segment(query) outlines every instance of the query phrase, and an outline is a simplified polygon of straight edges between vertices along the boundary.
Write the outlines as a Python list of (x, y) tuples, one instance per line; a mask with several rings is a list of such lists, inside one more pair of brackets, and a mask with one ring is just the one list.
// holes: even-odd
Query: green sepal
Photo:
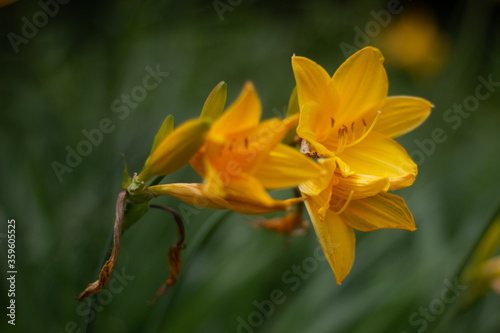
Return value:
[(147, 189), (145, 182), (138, 179), (137, 175), (134, 175), (134, 177), (130, 177), (128, 173), (128, 168), (126, 160), (124, 155), (122, 155), (124, 159), (124, 171), (122, 181), (122, 189), (127, 191), (127, 202), (131, 204), (140, 204), (148, 201), (157, 196), (155, 193)]
[(127, 189), (131, 183), (132, 182), (132, 178), (129, 175), (128, 171), (128, 167), (126, 159), (123, 153), (122, 156), (124, 160), (124, 170), (122, 179), (122, 183), (121, 188), (123, 189)]

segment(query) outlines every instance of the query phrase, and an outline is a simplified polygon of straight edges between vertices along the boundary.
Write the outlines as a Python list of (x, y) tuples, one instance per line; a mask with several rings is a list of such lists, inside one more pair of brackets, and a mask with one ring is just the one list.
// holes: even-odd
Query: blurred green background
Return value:
[[(0, 128), (2, 186), (0, 190), (0, 250), (3, 278), (6, 270), (6, 220), (16, 219), (16, 326), (7, 325), (7, 280), (2, 278), (0, 331), (5, 332), (213, 332), (325, 332), (433, 332), (432, 323), (441, 321), (440, 332), (500, 332), (500, 296), (490, 291), (472, 305), (461, 309), (458, 300), (447, 304), (439, 301), (456, 277), (457, 271), (494, 213), (500, 199), (500, 112), (500, 84), (478, 89), (488, 97), (473, 99), (482, 79), (500, 82), (500, 7), (497, 1), (418, 2), (414, 1), (282, 1), (222, 0), (218, 1), (72, 1), (61, 5), (53, 1), (18, 1), (0, 9)], [(357, 234), (357, 251), (353, 271), (339, 287), (328, 264), (315, 254), (318, 244), (312, 228), (304, 237), (288, 238), (251, 227), (255, 218), (228, 212), (192, 208), (168, 197), (153, 200), (180, 210), (185, 220), (188, 246), (183, 253), (182, 279), (153, 306), (146, 305), (168, 274), (167, 253), (177, 234), (170, 215), (153, 210), (125, 234), (113, 284), (93, 306), (73, 300), (97, 276), (112, 227), (116, 198), (122, 177), (124, 153), (131, 171), (140, 171), (161, 121), (171, 113), (177, 124), (198, 115), (208, 93), (220, 80), (228, 83), (228, 103), (233, 101), (247, 79), (253, 81), (261, 98), (266, 118), (283, 114), (294, 84), (290, 60), (292, 54), (307, 56), (325, 67), (331, 74), (346, 59), (347, 53), (366, 45), (379, 46), (386, 58), (390, 96), (403, 94), (424, 97), (436, 105), (429, 119), (419, 128), (399, 140), (419, 165), (419, 174), (413, 186), (400, 192), (413, 213), (418, 230), (412, 233), (393, 229)], [(82, 131), (95, 130), (106, 117), (114, 125), (79, 163), (57, 178), (53, 162), (66, 164), (67, 147), (74, 150), (86, 138)], [(168, 73), (146, 96), (138, 95), (148, 68)], [(166, 178), (163, 182), (197, 182), (201, 179), (187, 166)], [(134, 92), (139, 98), (128, 107), (120, 100), (122, 95)], [(437, 142), (431, 138), (437, 128), (444, 133)], [(421, 313), (430, 307), (429, 316)], [(462, 105), (462, 113), (453, 111)]]

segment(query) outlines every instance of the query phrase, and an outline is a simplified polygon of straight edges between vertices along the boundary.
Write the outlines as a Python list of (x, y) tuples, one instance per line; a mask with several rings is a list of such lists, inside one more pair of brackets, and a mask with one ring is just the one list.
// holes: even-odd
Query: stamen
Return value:
[(345, 208), (346, 209), (352, 198), (354, 193), (354, 189), (353, 191), (352, 189), (346, 201), (343, 206), (339, 211), (333, 213), (336, 215), (339, 215), (344, 212)]
[(381, 113), (379, 110), (372, 123), (366, 132), (364, 132), (362, 136), (355, 141), (348, 144), (344, 147), (346, 148), (350, 147), (358, 143), (364, 139), (370, 133), (374, 127), (377, 121), (377, 120)]
[(362, 133), (363, 135), (366, 131), (367, 126), (366, 122), (364, 118), (362, 118), (363, 125), (363, 129)]
[(335, 123), (335, 121), (333, 117), (331, 117), (331, 128), (333, 128)]
[(348, 129), (344, 124), (343, 127), (338, 130), (339, 134), (339, 140), (338, 138), (337, 148), (335, 152), (335, 154), (337, 154), (344, 150), (346, 143), (347, 145), (348, 139), (348, 138), (346, 134), (348, 133)]

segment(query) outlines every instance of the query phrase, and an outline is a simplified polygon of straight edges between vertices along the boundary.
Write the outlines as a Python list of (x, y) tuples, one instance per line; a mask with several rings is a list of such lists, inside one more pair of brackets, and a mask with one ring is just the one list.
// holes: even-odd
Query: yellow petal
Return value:
[(332, 130), (330, 119), (325, 120), (323, 111), (317, 102), (311, 102), (304, 105), (300, 113), (300, 119), (297, 128), (297, 135), (301, 138), (309, 142), (320, 156), (334, 157), (334, 152), (321, 143), (330, 135), (331, 128)]
[(265, 214), (289, 209), (293, 205), (302, 201), (302, 198), (295, 198), (284, 200), (272, 200), (264, 204), (253, 197), (243, 196), (239, 193), (228, 190), (225, 197), (216, 197), (207, 198), (204, 194), (204, 184), (194, 183), (172, 183), (153, 186), (147, 188), (159, 195), (168, 195), (176, 198), (188, 204), (198, 207), (216, 209), (229, 209), (244, 214)]
[(301, 107), (308, 102), (315, 101), (319, 103), (323, 101), (326, 93), (328, 84), (331, 79), (330, 75), (319, 65), (313, 61), (307, 58), (294, 56), (292, 59), (292, 66), (296, 82), (297, 88), (298, 101), (300, 106)]
[(338, 170), (344, 178), (350, 175), (355, 173), (354, 171), (350, 169), (348, 165), (338, 157), (335, 157), (336, 167), (337, 165)]
[(302, 198), (294, 198), (283, 200), (277, 200), (270, 198), (270, 200), (260, 200), (260, 197), (253, 195), (253, 196), (248, 192), (242, 192), (241, 190), (233, 191), (233, 188), (229, 188), (226, 193), (227, 193), (226, 199), (231, 206), (227, 208), (243, 214), (265, 214), (280, 211), (290, 210), (292, 206), (302, 201)]
[(159, 195), (168, 195), (176, 198), (186, 203), (194, 206), (215, 209), (224, 209), (227, 208), (210, 200), (204, 195), (203, 190), (204, 184), (194, 183), (172, 183), (168, 184), (165, 184), (148, 187), (148, 189), (154, 192)]
[(413, 218), (402, 197), (389, 193), (380, 193), (378, 195), (357, 200), (352, 200), (349, 204), (348, 208), (341, 214), (343, 221), (356, 229), (362, 231), (370, 231), (382, 228), (391, 228), (408, 230), (412, 231), (416, 230), (415, 224)]
[(427, 119), (431, 112), (432, 104), (426, 100), (421, 98), (405, 96), (394, 96), (387, 98), (385, 103), (381, 109), (381, 114), (374, 127), (373, 131), (379, 132), (391, 137), (397, 137), (410, 131), (417, 127)]
[(291, 187), (296, 186), (306, 181), (320, 177), (321, 173), (321, 169), (317, 164), (294, 149), (283, 144), (279, 144), (265, 157), (256, 170), (254, 175), (263, 185), (266, 189), (274, 189)]
[(256, 172), (270, 152), (272, 150), (280, 143), (288, 131), (297, 123), (299, 115), (297, 114), (282, 120), (275, 118), (270, 119), (262, 122), (242, 140), (244, 142), (234, 154), (240, 154), (240, 158), (244, 158), (243, 164), (245, 165), (245, 169), (252, 173)]
[(371, 47), (366, 47), (349, 57), (338, 69), (333, 76), (333, 81), (340, 99), (338, 108), (338, 112), (334, 118), (337, 123), (341, 123), (347, 126), (354, 122), (358, 122), (364, 117), (374, 115), (383, 105), (387, 96), (388, 88), (388, 81), (386, 72), (383, 66), (384, 58), (378, 49)]
[(220, 175), (223, 179), (227, 179), (237, 177), (242, 173), (246, 173), (253, 174), (259, 169), (265, 159), (269, 154), (280, 142), (289, 129), (297, 123), (299, 114), (297, 114), (282, 120), (276, 118), (265, 121), (250, 130), (240, 132), (230, 136), (221, 136), (222, 140), (215, 138), (208, 136), (206, 145), (202, 147), (198, 153), (190, 161), (193, 167), (202, 177), (206, 178), (206, 163), (210, 164)]
[(221, 115), (224, 109), (226, 101), (227, 93), (227, 84), (222, 80), (211, 92), (207, 98), (202, 109), (201, 113), (200, 118), (209, 120), (210, 121), (214, 121), (218, 119)]
[(324, 159), (318, 159), (318, 165), (322, 168), (322, 172), (320, 177), (312, 179), (299, 185), (299, 188), (301, 192), (309, 196), (317, 196), (328, 187), (332, 185), (332, 179), (337, 166), (335, 158), (328, 158)]
[(360, 199), (376, 195), (381, 192), (386, 192), (390, 186), (389, 180), (386, 178), (382, 178), (375, 176), (360, 174), (353, 174), (347, 177), (343, 177), (337, 174), (338, 183), (335, 187), (335, 195), (343, 199), (347, 199), (350, 195), (351, 191), (353, 191), (352, 200)]
[(331, 201), (334, 196), (333, 192), (334, 188), (333, 184), (330, 184), (318, 197), (319, 201), (317, 199), (316, 202), (322, 202), (322, 206), (318, 209), (318, 216), (321, 222), (323, 222), (329, 209), (330, 209), (330, 205)]
[(284, 136), (294, 123), (293, 119), (298, 119), (298, 115), (296, 115), (283, 121), (277, 118), (274, 118), (263, 121), (248, 135), (248, 148), (255, 151), (258, 155), (265, 154), (265, 155), (280, 143)]
[(317, 213), (319, 207), (312, 197), (305, 196), (305, 203), (311, 219), (316, 235), (321, 245), (327, 259), (331, 266), (336, 278), (337, 284), (340, 284), (344, 278), (348, 275), (354, 262), (355, 250), (355, 237), (354, 230), (349, 226), (343, 222), (339, 215), (335, 215), (329, 211), (326, 214), (325, 218), (322, 222)]
[(204, 162), (205, 158), (204, 154), (206, 146), (202, 146), (194, 155), (189, 162), (191, 166), (201, 177), (205, 177), (206, 172)]
[(211, 165), (209, 161), (205, 159), (203, 162), (205, 171), (204, 180), (203, 194), (209, 199), (223, 197), (225, 196), (225, 188), (229, 180), (226, 177), (222, 178), (220, 173)]
[(222, 115), (213, 125), (209, 135), (211, 136), (214, 134), (218, 135), (235, 133), (247, 130), (256, 126), (259, 122), (261, 115), (261, 104), (254, 87), (252, 83), (247, 82), (242, 91), (237, 99)]
[(177, 170), (188, 163), (189, 161), (202, 145), (205, 134), (210, 129), (210, 123), (200, 119), (186, 121), (172, 132), (163, 138), (149, 158), (143, 170), (138, 177), (142, 181), (147, 181), (153, 176), (167, 175)]
[(251, 175), (243, 173), (239, 174), (239, 175), (231, 177), (226, 187), (226, 191), (230, 191), (232, 196), (244, 198), (251, 198), (252, 201), (260, 202), (263, 206), (272, 206), (275, 200), (272, 198), (258, 179)]
[(403, 147), (399, 145), (396, 141), (382, 134), (371, 132), (364, 140), (352, 147), (346, 149), (338, 156), (342, 161), (349, 166), (349, 170), (359, 174), (375, 176), (381, 178), (387, 178), (390, 183), (390, 190), (406, 187), (413, 183), (417, 174), (417, 166), (411, 159)]
[[(316, 196), (328, 187), (332, 187), (330, 194), (325, 197), (325, 201), (332, 197), (332, 193), (335, 197), (335, 201), (341, 201), (345, 202), (346, 198), (357, 199), (375, 195), (388, 190), (390, 185), (388, 179), (375, 176), (358, 174), (351, 172), (344, 172), (339, 165), (346, 165), (341, 159), (337, 158), (318, 159), (318, 163), (323, 169), (322, 176), (304, 183), (299, 186), (301, 192), (310, 196)], [(351, 197), (351, 190), (354, 192)]]

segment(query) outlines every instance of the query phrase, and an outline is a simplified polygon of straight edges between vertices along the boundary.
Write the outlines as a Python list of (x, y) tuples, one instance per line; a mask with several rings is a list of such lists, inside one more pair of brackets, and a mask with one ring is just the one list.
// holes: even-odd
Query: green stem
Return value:
[[(457, 278), (461, 284), (467, 284), (463, 279), (464, 272), (471, 261), (474, 255), (475, 251), (494, 222), (496, 221), (496, 217), (500, 215), (500, 201), (496, 204), (496, 208), (491, 215), (489, 220), (483, 228), (479, 235), (465, 257), (453, 276)], [(453, 308), (456, 312), (459, 305), (459, 300), (463, 293), (461, 295), (457, 296), (457, 298), (453, 305), (446, 307), (443, 313), (438, 317), (436, 321), (430, 323), (431, 332), (443, 332), (443, 322), (442, 320)]]
[[(114, 233), (111, 233), (109, 238), (107, 244), (106, 248), (102, 257), (102, 259), (97, 271), (97, 277), (99, 274), (101, 269), (104, 265), (111, 255), (113, 247)], [(93, 312), (95, 316), (98, 314), (91, 311), (89, 311), (87, 315), (83, 318), (83, 322), (81, 326), (82, 328), (82, 333), (90, 333), (93, 331), (94, 325), (96, 318), (90, 318)], [(89, 297), (89, 308), (94, 308), (96, 301), (97, 295), (93, 295)]]
[[(214, 213), (211, 218), (207, 219), (204, 223), (199, 226), (196, 233), (189, 243), (190, 244), (184, 256), (183, 270), (185, 275), (189, 273), (190, 266), (195, 256), (199, 254), (199, 250), (210, 238), (219, 226), (225, 219), (230, 212), (231, 211), (224, 211), (220, 214)], [(150, 317), (146, 320), (143, 332), (156, 332), (160, 331), (160, 328), (165, 326), (165, 323), (168, 319), (169, 310), (173, 299), (175, 299), (177, 293), (182, 284), (183, 286), (184, 279), (180, 279), (176, 284), (176, 287), (171, 290), (168, 294), (164, 296), (164, 300), (162, 304), (155, 305), (151, 312)]]
[(492, 225), (496, 220), (496, 217), (500, 215), (500, 201), (497, 205), (497, 209), (494, 212), (490, 218), (490, 222), (486, 224), (480, 234), (473, 246), (457, 271), (461, 275), (456, 275), (460, 277), (461, 277), (466, 268), (468, 263), (470, 263), (474, 255), (475, 251), (476, 250), (483, 239), (485, 235)]
[(148, 187), (152, 186), (157, 185), (162, 181), (165, 176), (157, 176), (149, 185)]

